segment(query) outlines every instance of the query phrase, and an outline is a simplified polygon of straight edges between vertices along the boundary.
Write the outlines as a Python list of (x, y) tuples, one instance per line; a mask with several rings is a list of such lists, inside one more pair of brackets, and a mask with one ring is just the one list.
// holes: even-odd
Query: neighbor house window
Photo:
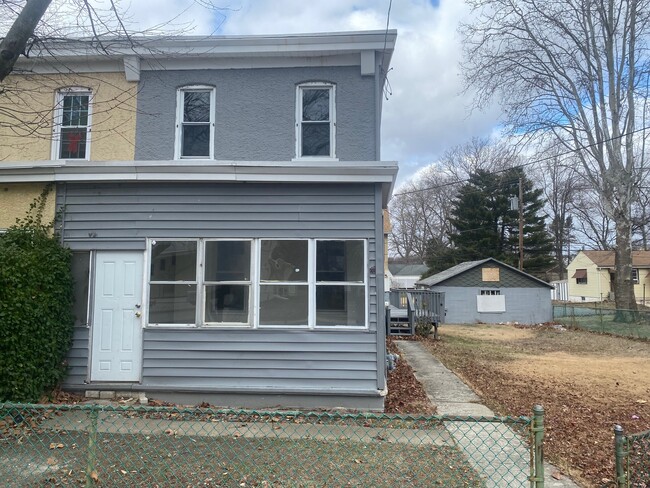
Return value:
[(53, 135), (53, 159), (89, 159), (91, 120), (91, 92), (86, 89), (71, 88), (57, 92), (54, 114)]
[(186, 158), (197, 158), (214, 159), (214, 136), (215, 88), (204, 86), (195, 86), (178, 89), (176, 125), (175, 159)]
[(296, 154), (298, 158), (307, 157), (318, 157), (335, 158), (335, 130), (336, 126), (335, 115), (335, 86), (331, 84), (315, 83), (308, 83), (297, 86)]
[(585, 269), (576, 269), (575, 273), (574, 273), (573, 277), (576, 281), (576, 284), (586, 284), (588, 283), (587, 276), (587, 270)]
[(197, 241), (152, 241), (150, 257), (149, 304), (149, 317), (148, 322), (151, 324), (180, 325), (196, 324), (197, 265)]
[(638, 284), (639, 282), (639, 273), (637, 268), (633, 268), (632, 271), (631, 277), (634, 284)]

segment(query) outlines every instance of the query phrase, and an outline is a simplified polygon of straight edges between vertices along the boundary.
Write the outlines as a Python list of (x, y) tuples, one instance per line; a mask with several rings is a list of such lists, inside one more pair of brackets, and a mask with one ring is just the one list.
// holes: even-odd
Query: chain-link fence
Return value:
[(533, 418), (465, 417), (286, 412), (275, 412), (102, 405), (46, 405), (0, 404), (0, 480), (7, 487), (57, 486), (164, 487), (320, 487), (339, 486), (374, 487), (516, 487), (543, 486), (542, 444), (543, 432), (543, 411), (539, 407)]
[(650, 488), (650, 431), (635, 434), (625, 435), (621, 426), (616, 426), (614, 430), (615, 434), (615, 449), (616, 463), (617, 485), (620, 488)]
[(591, 307), (562, 304), (553, 306), (553, 315), (554, 321), (565, 325), (603, 333), (606, 333), (629, 337), (650, 339), (650, 312), (646, 310), (630, 310), (607, 308), (596, 306)]

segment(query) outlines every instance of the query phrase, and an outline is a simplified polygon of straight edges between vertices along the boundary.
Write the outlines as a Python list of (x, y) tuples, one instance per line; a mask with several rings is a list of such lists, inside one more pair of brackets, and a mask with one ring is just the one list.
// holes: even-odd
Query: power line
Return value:
[[(568, 150), (565, 152), (552, 155), (503, 169), (485, 173), (489, 175), (493, 175), (509, 171), (516, 168), (523, 168), (531, 165), (540, 163), (551, 159), (569, 155), (587, 149), (591, 148), (603, 143), (609, 142), (643, 131), (650, 129), (650, 127), (646, 126), (636, 130), (622, 134), (618, 136), (603, 140), (599, 142), (587, 145), (583, 145), (581, 148)], [(393, 197), (402, 196), (452, 186), (469, 182), (469, 178), (465, 178), (433, 186), (401, 192), (393, 194)]]

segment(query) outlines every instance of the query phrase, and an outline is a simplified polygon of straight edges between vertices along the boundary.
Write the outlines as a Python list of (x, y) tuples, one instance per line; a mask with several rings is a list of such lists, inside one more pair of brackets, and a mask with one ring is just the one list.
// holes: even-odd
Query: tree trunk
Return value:
[(620, 321), (628, 321), (632, 319), (637, 308), (632, 277), (631, 225), (629, 216), (626, 217), (619, 214), (616, 220), (616, 237), (615, 260), (615, 280), (614, 287), (616, 308), (620, 310), (616, 315), (616, 319)]
[(28, 40), (33, 36), (35, 28), (50, 4), (52, 0), (28, 0), (7, 34), (0, 42), (0, 82), (2, 82), (11, 72), (19, 56), (24, 53)]

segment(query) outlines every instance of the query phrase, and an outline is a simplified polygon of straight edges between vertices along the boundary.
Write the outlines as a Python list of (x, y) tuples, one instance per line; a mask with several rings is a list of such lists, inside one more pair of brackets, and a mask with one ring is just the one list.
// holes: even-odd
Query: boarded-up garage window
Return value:
[(482, 268), (482, 282), (500, 282), (500, 268), (491, 268), (485, 267), (487, 268)]
[(502, 313), (506, 311), (505, 302), (505, 296), (498, 294), (481, 294), (477, 296), (477, 312), (484, 313)]

